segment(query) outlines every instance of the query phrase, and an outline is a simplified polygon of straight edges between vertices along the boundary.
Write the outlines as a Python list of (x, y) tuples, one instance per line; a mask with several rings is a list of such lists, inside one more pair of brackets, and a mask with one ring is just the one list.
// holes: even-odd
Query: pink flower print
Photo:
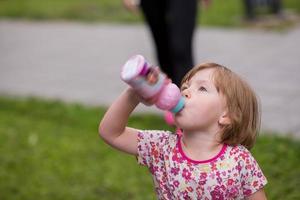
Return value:
[(218, 186), (217, 185), (211, 193), (210, 193), (213, 200), (224, 200), (224, 196), (222, 191), (220, 187)]
[(179, 182), (179, 181), (177, 181), (177, 180), (173, 182), (173, 184), (177, 189), (180, 183)]
[(150, 143), (151, 148), (152, 147), (156, 146), (155, 145), (155, 144), (152, 140)]
[(140, 139), (144, 139), (144, 136), (140, 131), (138, 135), (140, 138)]
[(238, 188), (234, 186), (232, 186), (228, 188), (227, 191), (227, 199), (232, 199), (236, 198), (236, 197), (238, 194)]
[(247, 164), (245, 167), (245, 169), (250, 170), (252, 169), (252, 165), (251, 164)]
[(235, 167), (237, 171), (238, 170), (240, 172), (242, 168), (242, 167), (239, 162), (238, 165)]
[(162, 180), (163, 182), (167, 182), (168, 181), (167, 174), (165, 173), (163, 173)]
[(191, 174), (187, 169), (183, 169), (182, 176), (183, 177), (187, 180), (187, 181), (191, 179)]
[(200, 175), (200, 179), (199, 184), (201, 185), (205, 185), (207, 180), (207, 173), (202, 172)]
[(177, 151), (175, 151), (173, 152), (172, 161), (177, 161), (175, 162), (182, 163), (183, 161), (183, 159), (179, 156), (179, 152)]
[(244, 191), (244, 195), (247, 196), (251, 195), (252, 191), (249, 189), (245, 190)]
[(160, 137), (159, 136), (159, 141), (162, 142), (163, 142), (166, 137), (164, 135)]
[(154, 172), (158, 172), (159, 170), (158, 166), (154, 166), (153, 168)]
[(165, 155), (165, 160), (169, 160), (169, 155)]
[(263, 176), (261, 172), (258, 172), (257, 175), (258, 178), (261, 178)]
[(258, 185), (258, 181), (254, 181), (252, 185), (254, 185), (252, 186), (256, 188)]
[(241, 156), (243, 160), (246, 160), (249, 156), (247, 152), (243, 152), (239, 155)]
[(225, 156), (223, 155), (219, 158), (222, 160), (226, 159), (225, 158)]
[(194, 164), (189, 162), (185, 164), (191, 169), (194, 169), (192, 168)]
[(188, 188), (187, 186), (187, 190), (190, 192), (193, 192), (194, 191), (192, 187), (190, 186)]
[(169, 188), (170, 186), (170, 191), (173, 192), (175, 191), (175, 186), (171, 184), (170, 184)]
[(229, 186), (233, 185), (234, 181), (233, 179), (229, 179), (228, 178), (227, 183)]
[(149, 171), (152, 173), (150, 174), (154, 174), (158, 171), (158, 167), (156, 166), (151, 165), (149, 168)]
[(209, 176), (209, 178), (214, 179), (215, 179), (215, 174), (213, 173), (212, 172)]
[(164, 158), (163, 154), (159, 154), (159, 158), (160, 160), (164, 160)]
[(203, 187), (199, 187), (199, 185), (196, 189), (196, 192), (199, 197), (203, 196)]
[(152, 148), (151, 151), (151, 155), (155, 156), (154, 157), (154, 158), (158, 158), (159, 157), (159, 153), (156, 149)]
[(238, 157), (234, 157), (234, 159), (236, 162), (240, 159)]
[(244, 187), (246, 184), (244, 180), (242, 181), (241, 182), (242, 187)]
[(191, 198), (189, 196), (187, 191), (184, 191), (183, 194), (184, 200), (191, 200)]
[(199, 185), (205, 185), (207, 180), (205, 178), (204, 180), (200, 180), (199, 183)]
[(172, 161), (179, 162), (177, 163), (182, 163), (182, 158), (181, 160), (178, 156), (178, 154), (174, 154), (172, 157)]
[(222, 178), (218, 176), (217, 178), (217, 182), (220, 184), (222, 184)]
[(142, 149), (141, 145), (138, 145), (138, 149), (141, 153)]
[(238, 152), (238, 148), (234, 148), (230, 151), (230, 155), (233, 155), (237, 153)]
[(200, 175), (201, 180), (202, 179), (206, 179), (207, 177), (207, 173), (202, 172)]
[(176, 167), (172, 167), (171, 169), (171, 173), (175, 175), (175, 176), (179, 174), (180, 169)]
[(217, 170), (217, 168), (216, 163), (211, 163), (211, 169), (212, 171)]

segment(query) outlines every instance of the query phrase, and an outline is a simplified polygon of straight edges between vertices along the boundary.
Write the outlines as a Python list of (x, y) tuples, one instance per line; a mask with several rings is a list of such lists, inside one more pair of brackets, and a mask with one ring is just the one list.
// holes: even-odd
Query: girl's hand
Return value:
[(157, 96), (156, 96), (149, 98), (145, 98), (138, 94), (133, 88), (129, 87), (127, 90), (127, 92), (131, 93), (132, 98), (133, 96), (134, 101), (138, 101), (138, 102), (142, 103), (147, 106), (151, 106), (156, 102), (157, 98)]
[(139, 0), (123, 0), (123, 4), (126, 9), (134, 13), (137, 13), (138, 12), (139, 2), (140, 4)]
[(148, 106), (150, 106), (154, 104), (156, 100), (157, 97), (155, 97), (147, 98), (147, 99), (138, 94), (133, 88), (129, 87), (128, 87), (125, 92), (129, 94), (130, 100), (133, 103), (142, 103)]
[[(133, 88), (129, 87), (128, 90), (132, 93), (133, 93), (136, 99), (140, 102), (147, 106), (151, 106), (158, 100), (160, 93), (158, 93), (158, 94), (154, 96), (149, 98), (145, 98), (138, 94)], [(157, 76), (161, 73), (162, 73), (159, 68), (160, 67), (153, 67), (153, 72), (151, 72), (157, 74)], [(165, 78), (165, 82), (164, 84), (166, 85), (172, 83), (171, 79), (166, 76), (168, 75), (165, 75), (166, 79)]]

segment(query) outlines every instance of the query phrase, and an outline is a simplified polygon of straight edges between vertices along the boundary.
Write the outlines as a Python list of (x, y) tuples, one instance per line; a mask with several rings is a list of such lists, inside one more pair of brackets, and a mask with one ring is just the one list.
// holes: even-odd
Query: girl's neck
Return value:
[(204, 160), (209, 159), (217, 154), (222, 148), (223, 144), (221, 144), (219, 138), (219, 134), (215, 133), (199, 132), (187, 132), (183, 131), (182, 140), (182, 147), (184, 152), (193, 159), (198, 160)]

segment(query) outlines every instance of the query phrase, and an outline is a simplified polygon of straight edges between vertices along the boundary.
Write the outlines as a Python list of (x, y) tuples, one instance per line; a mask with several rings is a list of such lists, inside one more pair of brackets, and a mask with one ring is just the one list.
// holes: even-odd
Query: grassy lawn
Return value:
[[(0, 200), (30, 200), (34, 199), (49, 200), (105, 199), (110, 200), (117, 199), (140, 200), (155, 199), (150, 175), (145, 168), (139, 166), (134, 157), (126, 155), (110, 148), (99, 139), (97, 131), (98, 124), (106, 109), (95, 107), (88, 107), (77, 104), (68, 104), (57, 101), (44, 100), (33, 98), (22, 99), (18, 98), (0, 97)], [(259, 162), (269, 181), (266, 190), (269, 199), (300, 199), (300, 192), (298, 188), (300, 184), (300, 141), (274, 136), (261, 136), (252, 152)], [(140, 115), (132, 117), (129, 123), (132, 126), (143, 129), (168, 129), (160, 116), (150, 115)]]
[[(17, 18), (41, 20), (71, 20), (105, 22), (131, 23), (136, 22), (141, 22), (142, 20), (141, 15), (137, 15), (127, 12), (122, 5), (122, 0), (0, 0), (0, 17)], [(243, 7), (242, 0), (212, 0), (212, 5), (207, 9), (201, 8), (198, 22), (203, 25), (218, 26), (237, 26), (241, 25), (243, 14)], [(300, 0), (283, 0), (284, 8), (286, 9), (290, 9), (297, 13), (300, 13)]]

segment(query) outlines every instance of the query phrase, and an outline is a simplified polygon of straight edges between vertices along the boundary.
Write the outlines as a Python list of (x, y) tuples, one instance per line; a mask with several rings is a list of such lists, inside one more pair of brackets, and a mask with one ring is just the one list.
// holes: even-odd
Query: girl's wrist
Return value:
[(141, 100), (137, 93), (135, 92), (133, 88), (129, 87), (128, 87), (125, 92), (128, 97), (130, 102), (132, 102), (132, 103), (137, 105), (138, 104), (142, 101)]

